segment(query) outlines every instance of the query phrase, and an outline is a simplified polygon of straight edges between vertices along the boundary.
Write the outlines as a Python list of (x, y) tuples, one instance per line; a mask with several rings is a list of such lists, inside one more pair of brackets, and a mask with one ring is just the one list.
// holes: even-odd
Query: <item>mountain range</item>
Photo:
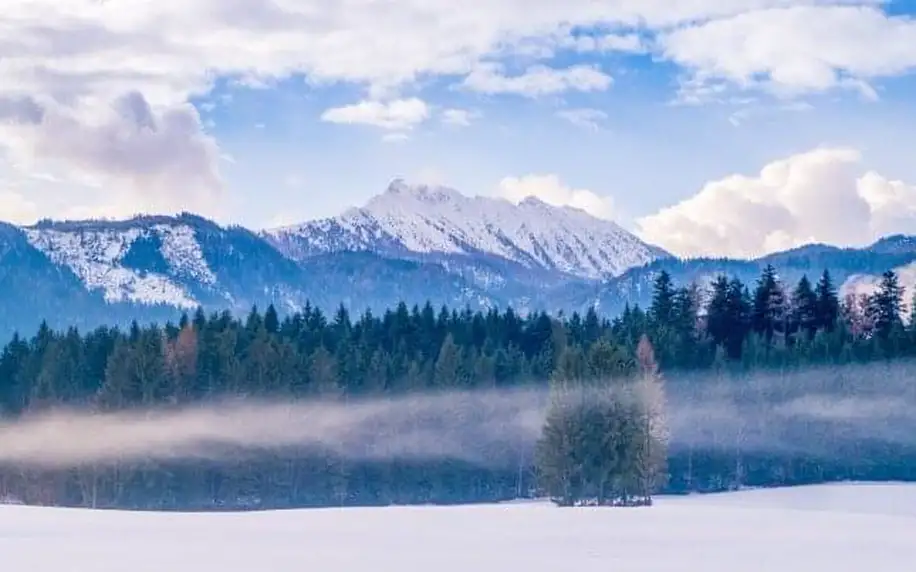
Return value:
[(916, 260), (916, 237), (892, 236), (860, 250), (815, 244), (751, 260), (717, 259), (681, 259), (644, 242), (615, 223), (569, 207), (553, 207), (533, 197), (516, 204), (501, 199), (466, 196), (449, 188), (409, 185), (399, 179), (365, 205), (334, 217), (258, 232), (235, 226), (225, 227), (187, 212), (176, 216), (141, 216), (122, 221), (43, 221), (28, 227), (0, 224), (0, 337), (7, 338), (14, 331), (32, 332), (43, 319), (55, 327), (88, 328), (107, 323), (175, 319), (181, 311), (197, 308), (243, 312), (273, 303), (282, 312), (300, 310), (307, 302), (331, 312), (341, 304), (356, 312), (389, 308), (400, 302), (480, 308), (513, 306), (516, 310), (581, 311), (593, 306), (605, 315), (619, 312), (626, 303), (646, 305), (656, 273), (666, 269), (677, 283), (706, 282), (723, 272), (752, 282), (765, 264), (773, 264), (786, 281), (830, 269), (838, 283), (868, 286), (878, 274), (890, 268), (908, 270)]

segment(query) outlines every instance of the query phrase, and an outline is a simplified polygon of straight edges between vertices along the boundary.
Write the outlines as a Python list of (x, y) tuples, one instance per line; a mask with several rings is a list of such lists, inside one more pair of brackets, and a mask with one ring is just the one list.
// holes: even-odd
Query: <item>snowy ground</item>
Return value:
[(374, 572), (537, 571), (705, 572), (916, 571), (916, 485), (860, 485), (821, 486), (663, 499), (650, 509), (561, 509), (538, 503), (448, 508), (387, 508), (297, 511), (239, 514), (140, 514), (0, 506), (0, 569), (4, 572), (202, 572), (370, 571)]

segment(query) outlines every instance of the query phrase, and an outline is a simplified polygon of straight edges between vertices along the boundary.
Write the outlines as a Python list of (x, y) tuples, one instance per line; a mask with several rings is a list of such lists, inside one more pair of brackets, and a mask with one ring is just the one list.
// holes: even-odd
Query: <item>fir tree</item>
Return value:
[(768, 264), (764, 269), (758, 281), (754, 292), (753, 307), (751, 319), (751, 324), (754, 331), (762, 336), (768, 345), (772, 342), (775, 332), (783, 330), (785, 315), (785, 297), (774, 267)]
[(902, 327), (903, 295), (903, 289), (899, 284), (899, 280), (895, 272), (889, 270), (884, 273), (879, 283), (877, 291), (872, 295), (869, 301), (869, 313), (872, 318), (876, 335), (883, 340), (889, 338), (894, 330)]
[(840, 304), (838, 295), (833, 283), (829, 271), (825, 269), (819, 280), (815, 289), (815, 293), (817, 300), (817, 328), (825, 330), (829, 332), (833, 331), (839, 318), (840, 312)]
[(670, 325), (674, 315), (675, 305), (675, 291), (671, 277), (669, 272), (662, 270), (655, 279), (653, 287), (653, 293), (651, 305), (649, 311), (649, 315), (657, 327)]
[(791, 321), (793, 330), (797, 329), (804, 334), (807, 340), (812, 340), (821, 324), (819, 318), (818, 296), (814, 291), (811, 284), (806, 275), (803, 275), (792, 294), (791, 311)]

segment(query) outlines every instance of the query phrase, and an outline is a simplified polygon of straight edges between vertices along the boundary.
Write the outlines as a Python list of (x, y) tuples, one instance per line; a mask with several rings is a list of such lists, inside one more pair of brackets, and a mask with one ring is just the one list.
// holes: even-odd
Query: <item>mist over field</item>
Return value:
[[(494, 468), (511, 467), (528, 458), (539, 435), (551, 397), (548, 388), (449, 392), (380, 399), (352, 399), (348, 401), (279, 401), (229, 399), (181, 408), (104, 413), (59, 409), (0, 423), (0, 463), (52, 469), (91, 464), (146, 460), (227, 460), (270, 451), (308, 450), (327, 451), (351, 460), (457, 460)], [(916, 362), (900, 362), (750, 375), (666, 374), (667, 412), (671, 448), (796, 454), (810, 456), (851, 454), (859, 445), (882, 443), (889, 447), (916, 446), (916, 388), (911, 380), (916, 372)]]

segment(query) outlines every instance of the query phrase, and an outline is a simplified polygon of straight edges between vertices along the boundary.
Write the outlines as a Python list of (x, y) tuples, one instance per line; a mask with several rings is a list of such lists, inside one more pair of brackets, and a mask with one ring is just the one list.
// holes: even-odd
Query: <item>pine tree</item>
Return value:
[(751, 314), (752, 308), (749, 294), (746, 287), (738, 278), (734, 277), (728, 283), (725, 301), (725, 349), (729, 358), (735, 360), (740, 359), (746, 337), (751, 325)]
[(902, 327), (903, 289), (899, 284), (899, 280), (895, 272), (888, 270), (883, 274), (878, 286), (878, 290), (869, 299), (869, 313), (872, 318), (876, 335), (883, 340), (889, 338), (894, 330)]
[(675, 309), (675, 291), (670, 274), (666, 271), (662, 270), (654, 280), (652, 301), (649, 310), (649, 316), (656, 326), (663, 326), (667, 327), (671, 322), (673, 318)]
[(797, 329), (805, 335), (807, 340), (813, 339), (817, 331), (820, 326), (818, 313), (819, 309), (818, 304), (818, 297), (812, 288), (811, 284), (806, 275), (803, 275), (792, 294), (791, 313), (791, 321), (793, 329)]
[(433, 381), (436, 386), (451, 388), (458, 386), (461, 375), (461, 364), (462, 358), (460, 349), (456, 343), (452, 334), (448, 334), (443, 342), (436, 360), (435, 364)]
[(785, 297), (774, 267), (768, 264), (763, 270), (761, 276), (758, 280), (754, 294), (751, 322), (752, 327), (755, 332), (762, 335), (768, 346), (772, 341), (775, 333), (783, 328), (785, 317)]
[(710, 298), (706, 311), (706, 330), (715, 345), (724, 347), (731, 331), (731, 319), (729, 315), (729, 281), (725, 275), (718, 275), (712, 284)]
[(278, 314), (273, 304), (270, 304), (267, 308), (264, 315), (263, 322), (264, 327), (267, 332), (272, 335), (276, 334), (279, 331), (280, 323)]
[(815, 289), (815, 293), (817, 300), (817, 325), (818, 329), (823, 329), (829, 332), (833, 331), (836, 325), (840, 315), (840, 304), (837, 292), (833, 284), (831, 276), (828, 270), (824, 270), (823, 274), (819, 280)]

